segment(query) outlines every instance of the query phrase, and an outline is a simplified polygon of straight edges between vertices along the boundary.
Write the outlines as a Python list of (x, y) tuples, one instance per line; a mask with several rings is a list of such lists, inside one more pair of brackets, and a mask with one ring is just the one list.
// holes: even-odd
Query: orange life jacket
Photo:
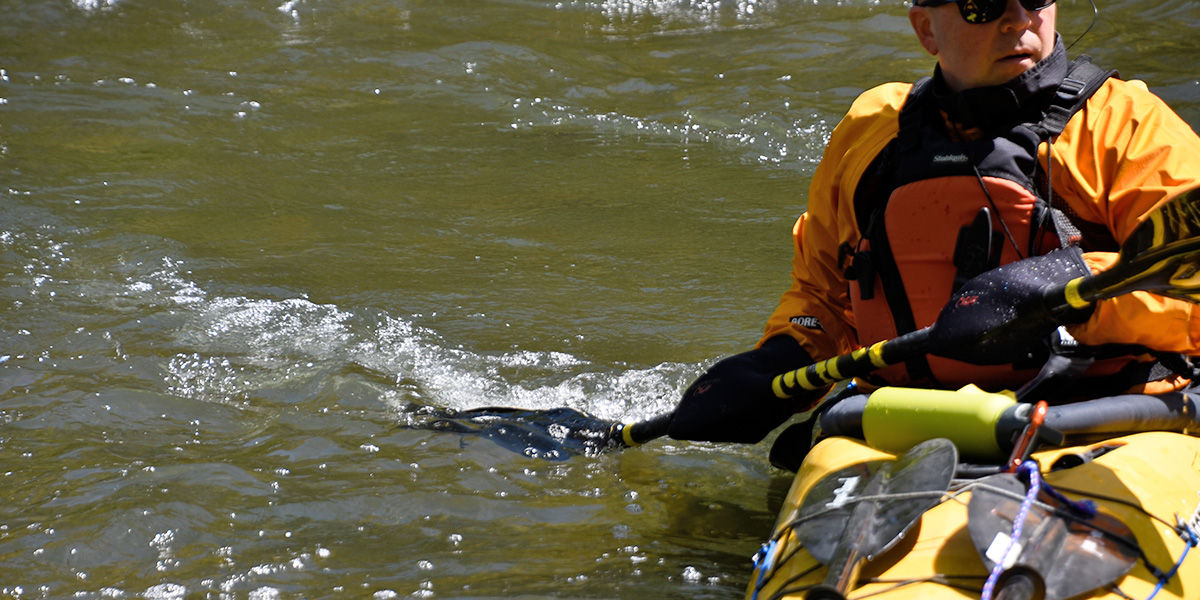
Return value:
[[(859, 184), (855, 196), (855, 213), (863, 236), (855, 248), (844, 244), (839, 253), (849, 286), (859, 345), (865, 346), (932, 324), (954, 290), (965, 280), (994, 267), (1080, 241), (1081, 235), (1064, 213), (1054, 206), (1048, 175), (1038, 162), (1038, 148), (1059, 134), (1069, 119), (1113, 72), (1102, 70), (1084, 57), (1072, 63), (1050, 106), (1038, 122), (1027, 122), (985, 135), (953, 129), (933, 99), (933, 81), (927, 78), (914, 84), (899, 115), (899, 135), (877, 156)], [(907, 369), (907, 380), (953, 388), (970, 382), (985, 387), (1003, 387), (1032, 377), (1046, 358), (1033, 347), (1030, 354), (1009, 365), (980, 366), (935, 356), (921, 357), (876, 373), (885, 382), (901, 379), (898, 369)], [(1112, 240), (1089, 240), (1091, 249), (1116, 249)]]

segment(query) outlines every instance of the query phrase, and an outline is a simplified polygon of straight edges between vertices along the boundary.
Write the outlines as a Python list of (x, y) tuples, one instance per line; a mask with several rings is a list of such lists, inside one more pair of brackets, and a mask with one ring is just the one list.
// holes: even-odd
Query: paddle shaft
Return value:
[[(1117, 261), (1108, 269), (1093, 275), (1076, 278), (1061, 285), (1050, 286), (1043, 292), (1042, 300), (1050, 315), (1061, 315), (1073, 309), (1083, 309), (1100, 300), (1142, 290), (1191, 301), (1200, 300), (1200, 187), (1175, 197), (1150, 213), (1122, 244)], [(932, 349), (931, 338), (936, 324), (841, 355), (777, 375), (772, 382), (773, 393), (781, 400), (806, 392), (821, 390), (839, 381), (865, 375), (881, 368), (900, 363), (927, 353)], [(667, 435), (673, 414), (668, 412), (639, 423), (614, 426), (612, 432), (628, 447)]]
[(808, 590), (805, 596), (805, 600), (846, 600), (845, 592), (851, 589), (857, 583), (861, 569), (866, 558), (860, 551), (848, 549), (838, 555), (831, 564), (825, 580), (820, 584), (814, 586)]
[(615, 441), (619, 440), (625, 447), (633, 447), (667, 435), (674, 413), (673, 411), (657, 415), (646, 420), (629, 424), (615, 423), (609, 431), (609, 438)]
[[(933, 345), (930, 341), (934, 325), (921, 329), (797, 369), (779, 374), (772, 380), (772, 389), (779, 399), (784, 400), (808, 391), (817, 391), (843, 380), (865, 375), (881, 368), (900, 363), (927, 353)], [(1043, 297), (1051, 314), (1059, 314), (1067, 310), (1083, 308), (1098, 300), (1134, 291), (1137, 283), (1129, 284), (1129, 275), (1117, 266), (1099, 274), (1074, 279), (1064, 284), (1048, 288)], [(620, 426), (621, 441), (628, 446), (635, 446), (666, 435), (674, 412), (667, 412), (644, 421)]]
[[(865, 375), (885, 367), (903, 362), (927, 353), (932, 347), (930, 340), (935, 324), (891, 339), (881, 341), (860, 349), (777, 375), (772, 382), (772, 390), (777, 398), (785, 400), (802, 393), (820, 390), (840, 381)], [(1128, 292), (1120, 284), (1123, 280), (1120, 273), (1110, 275), (1111, 270), (1094, 276), (1082, 277), (1048, 289), (1043, 297), (1051, 314), (1058, 314), (1071, 309), (1083, 308), (1100, 299)], [(673, 411), (655, 416), (648, 420), (627, 425), (618, 425), (621, 440), (627, 446), (635, 446), (666, 435), (673, 416)]]
[[(870, 526), (850, 527), (851, 523), (864, 525), (877, 523), (878, 504), (873, 502), (860, 502), (856, 506), (839, 541), (836, 552), (828, 565), (829, 569), (823, 583), (808, 590), (804, 600), (845, 600), (845, 593), (854, 587), (857, 582), (863, 564), (869, 555), (878, 551), (888, 540), (875, 540), (876, 529)], [(867, 495), (881, 494), (886, 491), (884, 483), (888, 479), (881, 473), (871, 479), (863, 493)]]
[(926, 353), (931, 345), (929, 339), (933, 330), (930, 326), (841, 355), (777, 375), (772, 382), (772, 388), (777, 398), (787, 399), (805, 391), (816, 391), (842, 380), (865, 375), (878, 369), (902, 362)]
[[(807, 391), (821, 390), (839, 381), (865, 375), (879, 369), (906, 361), (929, 352), (933, 346), (930, 339), (936, 324), (804, 367), (777, 375), (771, 384), (777, 398), (786, 399)], [(1112, 269), (1090, 276), (1075, 278), (1063, 284), (1048, 287), (1043, 293), (1042, 301), (1049, 314), (1061, 315), (1071, 310), (1083, 309), (1100, 300), (1139, 290), (1160, 289), (1163, 282), (1147, 280), (1152, 271), (1175, 266), (1167, 263), (1182, 256), (1183, 252), (1194, 253), (1200, 249), (1200, 240), (1196, 240), (1186, 248), (1180, 247), (1166, 257), (1156, 261), (1136, 259), (1115, 265)]]

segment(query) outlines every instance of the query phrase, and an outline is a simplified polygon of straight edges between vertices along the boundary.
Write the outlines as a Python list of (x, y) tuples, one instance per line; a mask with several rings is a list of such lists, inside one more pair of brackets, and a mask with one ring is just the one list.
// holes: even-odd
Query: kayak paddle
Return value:
[[(824, 582), (807, 589), (805, 599), (810, 600), (844, 600), (846, 591), (855, 585), (863, 562), (891, 548), (925, 512), (940, 503), (954, 476), (958, 460), (957, 448), (948, 440), (937, 438), (920, 443), (895, 460), (882, 460), (856, 464), (828, 475), (815, 484), (797, 510), (792, 531), (813, 557), (830, 568)], [(759, 570), (770, 570), (770, 565), (762, 565)]]
[[(1041, 308), (1053, 316), (1060, 317), (1072, 310), (1084, 309), (1097, 301), (1141, 290), (1194, 302), (1200, 301), (1200, 187), (1168, 200), (1153, 211), (1134, 229), (1121, 246), (1115, 263), (1107, 270), (1048, 287), (1043, 291)], [(555, 409), (544, 411), (503, 408), (485, 408), (444, 415), (431, 425), (413, 425), (419, 427), (465, 431), (477, 429), (480, 423), (494, 424), (497, 419), (511, 419), (517, 412), (524, 428), (551, 431), (549, 438), (563, 438), (552, 434), (553, 429), (562, 427), (563, 410), (569, 412), (572, 423), (583, 430), (588, 442), (581, 447), (585, 454), (635, 446), (666, 435), (672, 419), (671, 411), (643, 421), (628, 424), (603, 420), (572, 409)], [(865, 375), (878, 369), (925, 354), (947, 342), (944, 335), (939, 337), (936, 324), (776, 376), (772, 386), (778, 399), (787, 399), (805, 391), (820, 390), (840, 381)], [(960, 321), (972, 319), (972, 314), (992, 317), (989, 308), (963, 303), (948, 305), (942, 314)], [(992, 330), (980, 333), (989, 335), (1021, 321), (1018, 317), (999, 324)], [(572, 452), (564, 446), (562, 454), (553, 449), (536, 451), (540, 455), (553, 458)], [(495, 427), (489, 437), (504, 441)], [(953, 340), (957, 346), (969, 344), (972, 340)]]
[[(1192, 302), (1200, 302), (1200, 187), (1171, 199), (1154, 210), (1138, 225), (1121, 246), (1115, 263), (1107, 270), (1049, 287), (1043, 291), (1044, 308), (1051, 315), (1062, 315), (1070, 310), (1086, 308), (1095, 302), (1136, 291), (1147, 291)], [(865, 375), (876, 370), (928, 353), (945, 339), (938, 339), (936, 324), (798, 369), (780, 374), (773, 379), (773, 388), (778, 399), (787, 399), (805, 391), (820, 390), (840, 381)], [(649, 420), (628, 425), (614, 425), (614, 434), (627, 446), (637, 445), (666, 434), (670, 421), (664, 414)], [(989, 308), (966, 303), (948, 305), (941, 315), (951, 313), (956, 320), (965, 320)], [(1015, 321), (1009, 321), (996, 327), (1001, 329)], [(960, 340), (958, 346), (971, 340)]]

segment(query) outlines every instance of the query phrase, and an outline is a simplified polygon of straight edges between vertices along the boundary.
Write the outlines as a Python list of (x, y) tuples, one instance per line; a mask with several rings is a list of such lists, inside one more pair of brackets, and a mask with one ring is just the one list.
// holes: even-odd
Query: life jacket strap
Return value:
[(1090, 56), (1082, 55), (1071, 63), (1067, 73), (1056, 92), (1054, 100), (1044, 113), (1041, 121), (1030, 127), (1044, 139), (1055, 139), (1065, 128), (1067, 123), (1072, 117), (1103, 84), (1107, 79), (1118, 75), (1117, 70), (1106, 70), (1094, 64)]

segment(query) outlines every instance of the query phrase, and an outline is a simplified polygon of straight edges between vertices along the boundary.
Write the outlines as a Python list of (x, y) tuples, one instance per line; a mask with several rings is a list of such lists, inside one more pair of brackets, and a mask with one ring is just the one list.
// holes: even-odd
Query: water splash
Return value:
[(756, 15), (774, 11), (778, 3), (773, 0), (576, 0), (568, 5), (599, 11), (606, 18), (608, 30), (619, 31), (635, 23), (650, 20), (659, 22), (662, 29), (673, 29), (681, 27), (702, 27), (708, 29), (717, 29), (725, 22), (742, 23), (754, 22)]
[(97, 12), (103, 10), (108, 10), (114, 8), (117, 4), (119, 0), (72, 0), (72, 4), (78, 9), (85, 12)]
[(533, 129), (573, 124), (604, 133), (670, 139), (683, 146), (709, 144), (740, 149), (747, 162), (779, 166), (796, 166), (807, 169), (815, 168), (833, 130), (828, 122), (815, 113), (795, 117), (789, 122), (774, 114), (758, 113), (739, 118), (736, 123), (727, 123), (699, 116), (686, 110), (678, 122), (620, 114), (615, 112), (597, 113), (570, 103), (541, 97), (531, 99), (517, 98), (512, 102), (514, 118), (506, 127), (513, 130)]
[(565, 352), (520, 350), (497, 353), (476, 352), (459, 346), (410, 317), (363, 309), (347, 309), (331, 304), (319, 304), (302, 297), (276, 299), (223, 296), (210, 293), (188, 278), (182, 261), (165, 258), (149, 275), (129, 278), (122, 293), (145, 304), (145, 310), (166, 309), (178, 320), (172, 345), (181, 350), (169, 358), (162, 374), (167, 391), (179, 397), (234, 404), (251, 395), (283, 385), (301, 386), (305, 381), (347, 371), (368, 374), (385, 389), (379, 400), (405, 417), (421, 406), (461, 410), (486, 405), (501, 405), (528, 409), (575, 408), (606, 419), (642, 419), (667, 409), (700, 366), (670, 362), (641, 369), (621, 364), (597, 364)]
[[(45, 232), (40, 213), (16, 213), (0, 236), (0, 246), (9, 269), (3, 299), (20, 314), (12, 317), (32, 329), (48, 313), (72, 327), (63, 333), (95, 345), (93, 355), (116, 357), (118, 361), (92, 366), (144, 378), (157, 370), (159, 389), (176, 397), (245, 407), (264, 395), (289, 402), (312, 399), (327, 381), (345, 376), (367, 381), (367, 393), (381, 409), (405, 419), (422, 406), (461, 410), (487, 405), (531, 409), (569, 407), (611, 420), (640, 420), (669, 409), (701, 365), (666, 363), (647, 367), (597, 362), (554, 349), (477, 352), (420, 323), (421, 315), (398, 315), (379, 309), (314, 302), (302, 296), (271, 298), (218, 293), (196, 281), (191, 266), (169, 241), (143, 237), (116, 240), (116, 247), (94, 248), (83, 231), (60, 227), (53, 236)], [(32, 336), (26, 334), (5, 350), (4, 366), (19, 366), (40, 356), (54, 358), (57, 349), (34, 346)], [(72, 260), (83, 255), (104, 257), (109, 262)], [(64, 310), (75, 316), (63, 320)]]

